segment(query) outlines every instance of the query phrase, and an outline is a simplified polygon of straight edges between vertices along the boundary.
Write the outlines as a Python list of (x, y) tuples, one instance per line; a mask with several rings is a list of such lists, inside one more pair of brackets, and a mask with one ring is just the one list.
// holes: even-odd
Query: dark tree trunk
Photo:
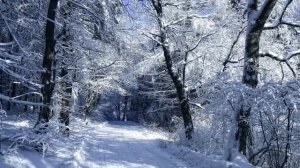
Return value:
[(249, 120), (251, 108), (245, 108), (242, 106), (238, 113), (236, 118), (238, 123), (238, 132), (237, 130), (235, 137), (236, 135), (236, 140), (238, 140), (238, 151), (244, 155), (246, 155), (247, 149), (247, 144), (250, 132), (250, 125)]
[(127, 108), (128, 104), (128, 96), (125, 96), (124, 98), (124, 102), (125, 106), (123, 112), (122, 122), (123, 121), (125, 121), (126, 117), (127, 110), (128, 106)]
[[(6, 110), (9, 111), (11, 110), (11, 102), (9, 101), (7, 101)], [(9, 89), (10, 95), (11, 93), (11, 83)]]
[[(258, 12), (258, 0), (252, 0), (254, 1), (249, 1), (248, 6), (248, 20), (246, 38), (245, 45), (244, 66), (242, 82), (248, 86), (254, 88), (256, 88), (258, 81), (259, 59), (260, 55), (259, 54), (259, 49), (260, 37), (263, 30), (265, 24), (267, 20), (277, 1), (278, 0), (266, 0)], [(244, 108), (248, 105), (242, 105), (242, 106), (237, 115), (238, 129), (236, 133), (236, 139), (238, 143), (238, 149), (242, 154), (246, 155), (247, 151), (247, 146), (252, 145), (247, 143), (250, 138), (249, 136), (251, 132), (250, 131), (250, 123), (251, 107)], [(255, 14), (258, 16), (254, 18)]]
[[(8, 95), (12, 98), (16, 96), (16, 83), (14, 82), (13, 81), (10, 85), (10, 95)], [(12, 109), (12, 103), (14, 107), (15, 105), (15, 104), (9, 101), (7, 101), (7, 111), (11, 111)]]
[(54, 84), (51, 80), (52, 73), (52, 66), (55, 59), (55, 43), (54, 39), (55, 23), (54, 24), (55, 19), (56, 11), (58, 3), (58, 0), (50, 0), (47, 17), (48, 19), (46, 25), (45, 37), (46, 39), (45, 43), (46, 43), (45, 51), (43, 59), (43, 68), (46, 70), (41, 75), (43, 87), (42, 86), (41, 91), (43, 98), (42, 102), (44, 104), (39, 114), (37, 124), (45, 124), (46, 128), (48, 123), (50, 119), (51, 108), (50, 110), (50, 105), (52, 94), (53, 94)]
[(121, 120), (121, 116), (120, 107), (120, 103), (117, 103), (116, 106), (117, 116), (117, 120)]
[(62, 68), (60, 76), (61, 76), (62, 80), (61, 86), (62, 86), (62, 108), (59, 115), (59, 120), (61, 124), (60, 129), (61, 132), (66, 135), (69, 135), (69, 122), (71, 107), (70, 101), (72, 92), (72, 85), (68, 79), (68, 72), (64, 63), (62, 63)]
[(185, 131), (187, 139), (191, 139), (192, 138), (193, 130), (193, 125), (192, 118), (190, 114), (190, 109), (189, 102), (186, 91), (182, 82), (179, 77), (179, 74), (174, 71), (173, 68), (170, 51), (168, 47), (163, 45), (162, 47), (164, 52), (165, 61), (167, 66), (168, 72), (175, 86), (177, 92), (177, 96), (179, 100), (180, 104), (180, 107), (184, 123), (185, 129)]
[[(24, 112), (27, 112), (28, 108), (28, 105), (24, 105)], [(25, 95), (25, 96), (24, 100), (27, 101), (28, 101), (28, 95)]]
[(258, 12), (257, 9), (257, 0), (254, 0), (253, 3), (249, 3), (248, 6), (248, 21), (246, 38), (245, 47), (244, 63), (243, 80), (242, 78), (243, 83), (249, 86), (254, 88), (257, 86), (258, 82), (258, 77), (259, 59), (260, 55), (259, 54), (259, 49), (260, 37), (263, 30), (265, 24), (267, 20), (277, 1), (278, 0), (266, 0), (266, 1), (262, 9), (260, 9), (261, 13), (257, 16), (257, 18), (253, 20), (253, 17), (254, 13)]
[[(11, 98), (14, 98), (16, 96), (17, 90), (16, 91), (17, 87), (17, 86), (16, 82), (13, 82), (12, 85), (11, 96), (10, 94)], [(15, 105), (17, 104), (13, 103), (13, 107), (15, 107)]]
[[(24, 97), (24, 101), (28, 101), (29, 97), (27, 93)], [(28, 105), (24, 105), (24, 112), (27, 112), (28, 110)], [(29, 90), (27, 88), (23, 86), (23, 92), (25, 93)]]
[(178, 72), (174, 69), (173, 65), (172, 60), (170, 49), (167, 43), (166, 34), (163, 27), (162, 22), (163, 9), (162, 7), (161, 0), (151, 0), (153, 6), (157, 14), (157, 18), (160, 29), (160, 35), (161, 39), (160, 40), (162, 48), (164, 53), (165, 61), (167, 68), (169, 74), (175, 86), (177, 92), (177, 96), (180, 104), (180, 107), (184, 123), (185, 129), (186, 138), (191, 140), (194, 129), (193, 126), (192, 118), (190, 114), (190, 109), (188, 97), (184, 87), (183, 82), (180, 78)]
[[(3, 78), (3, 73), (1, 69), (0, 72), (0, 79), (1, 77), (0, 84), (0, 94), (4, 94), (3, 91), (3, 81), (2, 83), (4, 76)], [(0, 101), (0, 107), (3, 108), (3, 102), (1, 98)]]

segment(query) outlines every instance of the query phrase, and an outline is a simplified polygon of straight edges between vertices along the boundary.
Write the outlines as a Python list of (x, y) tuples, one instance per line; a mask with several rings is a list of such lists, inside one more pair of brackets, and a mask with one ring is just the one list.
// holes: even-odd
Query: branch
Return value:
[(23, 83), (30, 85), (28, 86), (32, 86), (35, 88), (29, 87), (27, 87), (33, 90), (37, 90), (41, 88), (42, 86), (41, 84), (35, 83), (26, 78), (25, 77), (18, 74), (12, 71), (7, 68), (6, 68), (2, 65), (0, 63), (0, 66), (2, 66), (3, 73), (4, 72), (13, 77), (19, 80), (25, 82)]
[(7, 42), (5, 43), (0, 43), (1, 48), (3, 45), (4, 47), (7, 46), (12, 46), (14, 42)]
[(295, 51), (294, 51), (288, 54), (287, 55), (286, 59), (288, 60), (295, 56), (300, 55), (300, 49)]
[(276, 54), (268, 51), (264, 52), (262, 52), (260, 53), (260, 57), (268, 57), (277, 61), (281, 62), (285, 62), (286, 60), (287, 59), (279, 58), (280, 57)]
[(288, 25), (288, 26), (300, 28), (300, 22), (292, 22), (286, 21), (282, 21), (281, 24)]
[[(85, 10), (86, 11), (92, 15), (95, 19), (98, 19), (102, 21), (105, 19), (99, 17), (97, 14), (90, 9), (84, 5), (78, 3), (72, 0), (69, 0), (67, 1), (78, 7)], [(98, 21), (97, 23), (99, 24)]]
[(43, 103), (37, 103), (26, 101), (21, 100), (17, 100), (13, 98), (0, 94), (0, 99), (3, 100), (19, 104), (27, 105), (38, 106), (43, 106)]
[(42, 94), (39, 92), (30, 92), (23, 94), (22, 94), (11, 98), (9, 99), (14, 100), (21, 97), (28, 95), (37, 95), (41, 97), (42, 97)]
[[(296, 77), (296, 73), (295, 72), (289, 63), (290, 62), (288, 62), (291, 57), (289, 59), (285, 58), (279, 58), (278, 55), (270, 52), (262, 52), (264, 53), (260, 53), (260, 57), (268, 57), (272, 59), (280, 62), (284, 62), (288, 67), (291, 71), (294, 77)], [(299, 52), (298, 54), (300, 54)]]
[(52, 22), (53, 23), (58, 26), (63, 27), (63, 25), (62, 24), (47, 17), (42, 15), (41, 13), (40, 16), (48, 21)]
[(163, 7), (167, 6), (171, 6), (178, 7), (178, 6), (186, 4), (186, 2), (182, 1), (184, 2), (175, 3), (169, 2), (162, 4)]
[(188, 15), (190, 16), (183, 17), (180, 19), (173, 21), (170, 22), (165, 24), (164, 26), (163, 24), (163, 28), (167, 28), (175, 24), (177, 24), (187, 19), (198, 18), (207, 18), (207, 16), (201, 16), (194, 14), (192, 15)]
[(266, 30), (274, 29), (278, 27), (278, 26), (284, 24), (282, 25), (286, 25), (294, 27), (300, 27), (300, 23), (294, 22), (283, 20), (284, 15), (287, 9), (292, 2), (294, 0), (287, 0), (281, 13), (278, 19), (272, 23), (267, 23), (263, 29)]
[(16, 43), (18, 45), (20, 49), (25, 55), (29, 57), (29, 55), (22, 47), (17, 39), (13, 33), (13, 32), (8, 23), (6, 19), (0, 10), (0, 14), (5, 24), (8, 29), (8, 30)]
[(243, 27), (239, 32), (238, 35), (231, 46), (229, 53), (228, 53), (226, 58), (224, 62), (223, 63), (223, 69), (222, 71), (224, 72), (226, 70), (228, 62), (229, 63), (239, 63), (236, 61), (232, 61), (230, 60), (231, 58), (232, 53), (234, 48), (238, 41), (241, 35), (245, 29), (247, 27)]
[(142, 35), (144, 35), (152, 40), (156, 42), (160, 45), (162, 45), (162, 44), (159, 40), (155, 39), (149, 32), (150, 35), (146, 34), (148, 33), (142, 32)]
[[(11, 67), (21, 70), (32, 72), (45, 72), (45, 70), (37, 69), (32, 69), (21, 66), (15, 65), (18, 64), (14, 61), (8, 60), (9, 59), (3, 60), (5, 59), (0, 58), (0, 62), (3, 62), (5, 65), (1, 65), (1, 66), (5, 67), (4, 66), (7, 68), (7, 67)], [(6, 65), (7, 65), (6, 67), (5, 64)]]
[(96, 68), (86, 68), (89, 70), (95, 70), (104, 69), (109, 67), (113, 65), (118, 61), (116, 60), (111, 63), (107, 65)]
[[(184, 53), (185, 57), (184, 62), (185, 60), (184, 64), (184, 68), (185, 70), (185, 66), (194, 61), (200, 58), (201, 56), (202, 58), (202, 55), (195, 58), (195, 59), (188, 61), (187, 62), (188, 58), (188, 54), (197, 48), (204, 39), (214, 34), (217, 30), (216, 30), (212, 31), (212, 32), (201, 37), (192, 48), (189, 49), (189, 46), (188, 48)], [(185, 71), (184, 69), (183, 71)], [(184, 72), (183, 74), (185, 74)]]
[(215, 29), (214, 31), (201, 37), (194, 46), (186, 51), (186, 54), (193, 51), (194, 50), (195, 50), (204, 39), (212, 35), (217, 31)]
[(189, 104), (194, 105), (194, 106), (202, 109), (206, 109), (199, 103), (190, 102)]
[(283, 82), (285, 76), (282, 64), (280, 63), (279, 63), (281, 70), (282, 75), (281, 82)]

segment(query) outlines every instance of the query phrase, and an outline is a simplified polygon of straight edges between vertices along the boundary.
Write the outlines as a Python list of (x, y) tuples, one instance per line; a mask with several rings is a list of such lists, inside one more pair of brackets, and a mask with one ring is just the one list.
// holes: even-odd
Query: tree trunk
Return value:
[(62, 90), (62, 105), (61, 110), (59, 116), (60, 127), (59, 131), (68, 136), (69, 134), (69, 122), (71, 107), (70, 101), (72, 92), (72, 85), (68, 79), (68, 72), (64, 63), (62, 63), (62, 68), (60, 76), (61, 76), (62, 80), (61, 84)]
[(263, 30), (265, 24), (267, 20), (277, 1), (278, 0), (265, 0), (265, 2), (262, 6), (262, 7), (258, 12), (257, 9), (257, 0), (251, 0), (248, 4), (248, 18), (246, 39), (245, 46), (244, 64), (243, 79), (242, 78), (243, 83), (249, 86), (254, 88), (257, 86), (258, 82), (258, 77), (259, 59), (260, 55), (259, 54), (259, 49), (260, 37)]
[[(24, 112), (27, 112), (28, 109), (28, 105), (24, 105)], [(29, 97), (27, 93), (24, 98), (24, 101), (28, 101), (28, 99)], [(23, 87), (23, 91), (26, 92), (29, 90), (25, 87)]]
[[(244, 66), (242, 82), (248, 86), (254, 88), (256, 88), (258, 81), (259, 59), (260, 55), (259, 54), (259, 49), (260, 37), (263, 30), (265, 24), (267, 20), (277, 1), (278, 0), (265, 0), (264, 5), (263, 3), (261, 7), (258, 11), (258, 0), (248, 0), (248, 14), (247, 19), (248, 19), (245, 45)], [(238, 128), (236, 134), (236, 139), (238, 143), (238, 148), (239, 152), (245, 155), (247, 154), (247, 149), (250, 132), (250, 123), (251, 107), (249, 107), (243, 103), (237, 115), (236, 119), (238, 123)]]
[(128, 106), (127, 108), (128, 104), (128, 96), (125, 96), (124, 101), (125, 106), (123, 112), (122, 121), (125, 121), (126, 117), (127, 110)]
[[(3, 81), (2, 83), (4, 76), (3, 78), (3, 73), (1, 69), (0, 71), (0, 79), (1, 77), (0, 84), (0, 94), (3, 94)], [(2, 110), (3, 106), (3, 102), (1, 98), (0, 100), (0, 107)]]
[(117, 116), (117, 120), (120, 121), (121, 119), (120, 105), (119, 101), (116, 105)]
[(180, 106), (181, 111), (184, 123), (185, 129), (185, 131), (187, 139), (191, 139), (192, 138), (193, 130), (193, 125), (192, 118), (190, 114), (190, 109), (189, 102), (186, 91), (184, 88), (183, 82), (180, 80), (179, 75), (179, 74), (174, 71), (172, 63), (170, 51), (168, 47), (163, 45), (163, 48), (165, 60), (167, 66), (168, 72), (175, 86), (177, 92), (177, 96), (179, 100)]
[(55, 22), (54, 24), (55, 19), (56, 11), (58, 3), (58, 0), (50, 0), (47, 17), (48, 19), (46, 25), (46, 29), (45, 33), (46, 43), (45, 51), (43, 59), (43, 67), (45, 71), (41, 74), (43, 88), (42, 86), (41, 91), (43, 97), (42, 101), (44, 105), (39, 113), (37, 125), (40, 124), (45, 124), (43, 127), (45, 128), (50, 119), (50, 111), (51, 113), (50, 105), (52, 94), (53, 94), (54, 84), (51, 80), (52, 72), (52, 66), (55, 59), (55, 44), (54, 40)]
[(168, 46), (166, 34), (162, 24), (162, 17), (163, 11), (162, 7), (161, 0), (152, 0), (151, 2), (154, 7), (157, 14), (157, 18), (160, 30), (160, 35), (161, 39), (160, 40), (162, 48), (164, 53), (165, 61), (167, 68), (169, 74), (175, 86), (177, 92), (177, 96), (179, 100), (180, 106), (181, 111), (184, 123), (186, 138), (191, 140), (194, 129), (193, 126), (192, 118), (190, 114), (190, 109), (189, 102), (186, 91), (184, 87), (183, 82), (180, 78), (178, 72), (176, 72), (173, 66), (171, 54), (169, 46)]

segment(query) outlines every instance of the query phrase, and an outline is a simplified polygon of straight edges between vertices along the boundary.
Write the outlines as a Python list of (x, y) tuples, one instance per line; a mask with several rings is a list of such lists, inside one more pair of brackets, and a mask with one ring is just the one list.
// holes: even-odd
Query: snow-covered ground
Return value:
[[(193, 167), (206, 168), (241, 167), (246, 167), (240, 165), (218, 160), (214, 160), (183, 148), (176, 147), (176, 145), (162, 145), (166, 138), (163, 134), (153, 131), (132, 122), (109, 122), (101, 123), (94, 121), (89, 121), (88, 124), (75, 117), (72, 121), (70, 137), (61, 137), (58, 133), (49, 135), (51, 139), (50, 146), (45, 155), (45, 156), (35, 151), (22, 147), (16, 150), (4, 153), (7, 148), (7, 143), (2, 142), (2, 148), (4, 155), (0, 157), (0, 167), (3, 168), (89, 168), (173, 168)], [(21, 134), (26, 127), (30, 128), (31, 122), (25, 120), (18, 122), (12, 122), (7, 119), (3, 122), (3, 132), (10, 132), (12, 137), (13, 134)]]

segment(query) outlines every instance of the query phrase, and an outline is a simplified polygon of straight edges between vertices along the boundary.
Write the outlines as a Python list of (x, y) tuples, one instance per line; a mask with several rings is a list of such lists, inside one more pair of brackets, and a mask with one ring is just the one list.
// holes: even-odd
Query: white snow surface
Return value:
[[(131, 122), (125, 122), (117, 121), (101, 123), (96, 121), (89, 121), (88, 124), (75, 117), (72, 121), (70, 137), (61, 137), (59, 133), (51, 136), (51, 141), (49, 149), (44, 156), (36, 151), (23, 148), (7, 153), (0, 157), (0, 167), (3, 168), (89, 168), (178, 168), (192, 167), (203, 168), (250, 167), (252, 167), (238, 160), (234, 163), (213, 159), (196, 152), (193, 152), (186, 148), (181, 148), (173, 143), (167, 143), (166, 135), (159, 132), (148, 129), (138, 124)], [(9, 131), (10, 134), (16, 134), (27, 128), (30, 129), (30, 121), (24, 121), (14, 122), (7, 120), (3, 120), (3, 132)], [(2, 144), (2, 151), (6, 151), (7, 145)]]

